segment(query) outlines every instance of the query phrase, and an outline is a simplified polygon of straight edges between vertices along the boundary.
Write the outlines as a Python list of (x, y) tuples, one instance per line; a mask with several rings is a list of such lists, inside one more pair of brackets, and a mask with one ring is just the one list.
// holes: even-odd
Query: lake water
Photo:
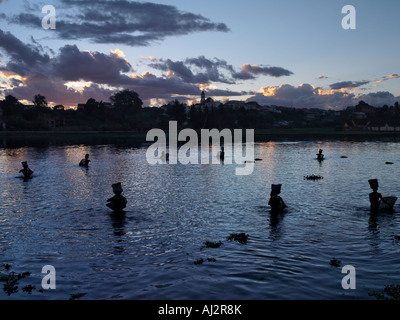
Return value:
[[(400, 145), (396, 142), (370, 141), (273, 141), (255, 144), (255, 156), (263, 160), (255, 163), (253, 175), (235, 176), (236, 164), (184, 165), (149, 165), (146, 159), (146, 146), (133, 146), (128, 143), (84, 144), (54, 144), (12, 147), (4, 143), (0, 151), (0, 263), (12, 264), (10, 272), (31, 272), (30, 276), (21, 280), (21, 284), (31, 284), (37, 288), (30, 294), (20, 291), (9, 296), (1, 290), (0, 299), (69, 299), (71, 294), (84, 293), (83, 299), (372, 299), (367, 293), (400, 282), (400, 241), (395, 236), (400, 234), (400, 206), (397, 202), (392, 213), (370, 214), (368, 195), (370, 191), (368, 179), (377, 178), (380, 183), (379, 191), (385, 196), (400, 196), (399, 166), (400, 162)], [(112, 192), (111, 183), (121, 182), (128, 202), (124, 216), (113, 215), (105, 205)], [(289, 207), (283, 214), (271, 215), (268, 204), (270, 185), (282, 183), (282, 197)], [(43, 276), (41, 272), (44, 265), (53, 265), (56, 271), (56, 289), (39, 292)], [(341, 283), (344, 276), (341, 272), (344, 265), (354, 266), (356, 273), (356, 290), (343, 290)], [(23, 160), (28, 161), (35, 173), (33, 179), (25, 182), (18, 174)], [(246, 244), (226, 240), (230, 234), (243, 232), (249, 236)], [(79, 167), (77, 163), (88, 152), (92, 160), (89, 170)], [(320, 163), (315, 156), (319, 148), (323, 148), (326, 159)], [(207, 241), (223, 243), (219, 248), (208, 248), (203, 245)], [(324, 178), (316, 181), (305, 180), (303, 176), (315, 174)], [(340, 266), (336, 267), (330, 264), (332, 258), (340, 259)]]

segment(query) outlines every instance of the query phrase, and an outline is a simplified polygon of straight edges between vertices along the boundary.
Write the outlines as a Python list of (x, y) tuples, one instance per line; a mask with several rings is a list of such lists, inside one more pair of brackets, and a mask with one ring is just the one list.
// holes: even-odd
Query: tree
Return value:
[(184, 105), (177, 100), (175, 100), (174, 104), (170, 105), (168, 105), (167, 109), (167, 113), (170, 117), (171, 118), (175, 120), (180, 124), (181, 124), (186, 121), (186, 109)]
[(17, 98), (11, 95), (7, 95), (3, 101), (2, 102), (2, 107), (4, 116), (8, 116), (18, 114), (22, 112), (23, 111), (23, 107), (21, 103), (19, 102)]
[(131, 113), (135, 113), (141, 109), (143, 104), (142, 100), (139, 97), (138, 93), (132, 90), (127, 89), (120, 91), (110, 97), (110, 99), (118, 111), (118, 109), (124, 112)]
[(48, 104), (45, 97), (39, 94), (38, 94), (34, 96), (34, 100), (32, 101), (34, 104), (36, 108), (44, 108), (48, 106)]
[(99, 103), (93, 98), (89, 98), (86, 103), (84, 107), (84, 112), (90, 114), (94, 113), (95, 111), (99, 109)]

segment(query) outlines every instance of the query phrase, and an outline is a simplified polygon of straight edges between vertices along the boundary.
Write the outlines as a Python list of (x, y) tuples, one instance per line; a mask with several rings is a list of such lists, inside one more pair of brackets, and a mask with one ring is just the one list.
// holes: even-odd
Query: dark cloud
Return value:
[[(2, 93), (15, 95), (19, 99), (31, 100), (34, 95), (39, 93), (45, 95), (49, 102), (60, 103), (68, 105), (84, 102), (91, 97), (106, 101), (117, 89), (128, 88), (137, 91), (143, 100), (149, 100), (153, 98), (163, 98), (168, 99), (173, 95), (200, 95), (201, 91), (195, 84), (184, 81), (178, 77), (172, 78), (158, 77), (150, 73), (133, 77), (127, 73), (132, 73), (132, 66), (127, 60), (116, 53), (105, 54), (97, 52), (80, 51), (76, 45), (66, 45), (60, 48), (56, 55), (51, 57), (40, 51), (43, 49), (31, 38), (33, 45), (25, 44), (11, 34), (0, 31), (0, 48), (5, 54), (8, 61), (0, 66), (0, 70), (6, 74), (11, 74), (23, 76), (23, 80), (16, 78), (9, 79), (9, 85), (13, 88)], [(70, 81), (80, 81), (80, 80), (93, 83), (78, 91), (69, 88), (64, 84)], [(175, 69), (179, 71), (179, 63)]]
[(115, 84), (119, 85), (127, 80), (127, 76), (122, 74), (132, 71), (132, 67), (128, 61), (112, 53), (108, 55), (97, 52), (80, 51), (76, 45), (66, 45), (60, 49), (59, 55), (56, 58), (52, 59), (52, 71), (56, 77), (66, 81), (77, 81), (82, 80), (96, 82), (94, 83)]
[(359, 95), (359, 100), (362, 100), (367, 103), (374, 106), (392, 105), (396, 102), (400, 102), (400, 97), (395, 97), (392, 93), (385, 91), (381, 91), (374, 93), (370, 93), (362, 95)]
[[(229, 28), (223, 23), (215, 23), (200, 15), (181, 11), (173, 6), (169, 5), (122, 0), (114, 1), (97, 0), (83, 1), (61, 0), (65, 7), (65, 13), (62, 17), (58, 17), (55, 33), (61, 39), (73, 40), (84, 39), (97, 43), (108, 43), (123, 44), (133, 46), (147, 46), (156, 41), (160, 41), (168, 37), (178, 35), (186, 35), (191, 33), (207, 31), (228, 32)], [(9, 18), (10, 22), (36, 28), (41, 24), (37, 16), (30, 13), (22, 13)]]
[(294, 73), (286, 69), (279, 67), (266, 67), (254, 65), (246, 64), (245, 64), (241, 67), (242, 71), (242, 72), (247, 73), (253, 75), (265, 75), (274, 77), (289, 76), (293, 74)]
[(233, 96), (243, 96), (253, 94), (255, 93), (253, 92), (239, 91), (235, 91), (219, 89), (208, 89), (207, 91), (207, 95), (213, 97), (211, 96), (216, 96), (220, 97), (222, 96), (226, 97)]
[(69, 88), (61, 82), (50, 78), (44, 74), (37, 73), (26, 78), (23, 86), (14, 87), (13, 89), (4, 91), (5, 94), (11, 94), (20, 99), (32, 100), (34, 96), (39, 93), (44, 95), (48, 101), (50, 101), (67, 106), (72, 105), (76, 105), (79, 103), (85, 103), (90, 98), (94, 98), (99, 101), (101, 100), (108, 101), (110, 96), (116, 92), (114, 90), (103, 88), (96, 84), (86, 87), (80, 92)]
[(233, 84), (240, 80), (246, 80), (255, 79), (257, 75), (268, 75), (276, 77), (293, 74), (292, 72), (280, 67), (262, 67), (246, 65), (242, 66), (239, 72), (235, 70), (235, 68), (224, 60), (215, 58), (213, 59), (209, 59), (203, 56), (200, 56), (196, 58), (189, 58), (184, 61), (160, 60), (148, 65), (158, 70), (173, 72), (175, 76), (180, 78), (185, 81), (198, 84), (212, 82), (219, 82), (229, 84)]
[(218, 82), (231, 84), (234, 83), (230, 74), (234, 71), (233, 67), (223, 60), (217, 59), (210, 60), (202, 56), (195, 58), (189, 58), (184, 61), (173, 61), (169, 59), (164, 60), (162, 59), (154, 63), (149, 64), (149, 66), (157, 70), (173, 72), (174, 76), (179, 78), (189, 83), (200, 84), (211, 82)]
[(343, 82), (338, 82), (330, 85), (330, 88), (333, 90), (347, 89), (360, 87), (361, 86), (370, 83), (370, 81), (341, 81)]
[(237, 80), (249, 80), (257, 78), (252, 74), (244, 71), (240, 71), (242, 72), (236, 72), (232, 74), (233, 78)]
[(38, 48), (33, 45), (29, 45), (25, 44), (9, 32), (5, 32), (0, 29), (0, 47), (7, 55), (10, 59), (8, 66), (15, 72), (23, 76), (38, 65), (42, 65), (48, 63), (49, 59), (50, 59), (48, 55), (42, 54)]
[(320, 108), (324, 109), (333, 108), (340, 109), (355, 105), (361, 100), (378, 107), (387, 104), (393, 105), (396, 101), (400, 101), (400, 97), (396, 97), (388, 92), (381, 92), (355, 95), (354, 93), (344, 92), (332, 90), (333, 91), (325, 91), (321, 88), (315, 87), (309, 84), (303, 84), (297, 87), (285, 83), (284, 85), (271, 87), (264, 87), (257, 93), (248, 99), (250, 101), (256, 101), (262, 105), (275, 105), (299, 108)]

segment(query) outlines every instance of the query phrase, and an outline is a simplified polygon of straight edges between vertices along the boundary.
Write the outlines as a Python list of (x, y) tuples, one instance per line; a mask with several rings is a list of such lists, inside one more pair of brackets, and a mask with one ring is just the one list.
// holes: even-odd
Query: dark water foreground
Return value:
[[(0, 262), (10, 264), (9, 271), (2, 269), (2, 275), (29, 271), (30, 275), (19, 280), (18, 292), (10, 294), (0, 290), (1, 299), (68, 299), (73, 295), (82, 299), (366, 299), (376, 299), (368, 294), (400, 281), (400, 205), (396, 204), (393, 213), (384, 213), (374, 216), (369, 213), (368, 179), (378, 178), (382, 195), (400, 196), (399, 166), (400, 162), (400, 145), (396, 142), (372, 141), (283, 141), (255, 143), (255, 156), (264, 160), (255, 163), (253, 175), (235, 176), (236, 165), (149, 165), (146, 160), (146, 146), (132, 140), (120, 139), (116, 141), (99, 141), (95, 143), (57, 142), (20, 145), (6, 141), (0, 151)], [(111, 183), (121, 181), (129, 204), (124, 215), (113, 215), (105, 205), (106, 199), (112, 196)], [(282, 196), (289, 208), (284, 214), (271, 215), (267, 203), (271, 183), (282, 183)], [(56, 271), (56, 289), (40, 292), (43, 275), (41, 271), (44, 265), (53, 265)], [(341, 283), (344, 276), (341, 272), (344, 265), (354, 266), (356, 273), (356, 290), (343, 290)], [(33, 180), (25, 181), (17, 173), (25, 159), (35, 172)], [(78, 163), (86, 152), (93, 158), (89, 169), (79, 168)], [(246, 243), (227, 239), (234, 233), (248, 235)], [(321, 163), (314, 159), (319, 148), (323, 148), (326, 160)], [(305, 175), (319, 175), (324, 179), (304, 180)], [(30, 294), (21, 290), (29, 284), (35, 287)]]

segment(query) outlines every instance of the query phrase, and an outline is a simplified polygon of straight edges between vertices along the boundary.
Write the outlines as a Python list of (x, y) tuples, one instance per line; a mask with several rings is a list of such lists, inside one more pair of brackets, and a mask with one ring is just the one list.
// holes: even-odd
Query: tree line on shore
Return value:
[(345, 122), (353, 119), (356, 111), (366, 111), (366, 117), (372, 119), (400, 119), (400, 109), (397, 101), (394, 106), (387, 106), (376, 108), (369, 105), (362, 101), (355, 107), (350, 107), (339, 112), (317, 109), (300, 109), (284, 107), (279, 107), (274, 110), (247, 109), (242, 106), (237, 108), (228, 107), (222, 103), (215, 107), (193, 105), (189, 107), (177, 100), (161, 108), (153, 107), (143, 108), (143, 102), (135, 91), (126, 89), (115, 93), (110, 98), (111, 104), (91, 98), (80, 108), (64, 110), (64, 106), (56, 106), (49, 108), (46, 98), (40, 94), (35, 95), (32, 101), (33, 105), (28, 108), (12, 95), (7, 95), (0, 103), (0, 111), (2, 111), (2, 120), (0, 117), (0, 124), (3, 123), (3, 130), (52, 130), (109, 131), (132, 131), (143, 132), (153, 128), (168, 129), (169, 121), (177, 121), (180, 128), (188, 127), (196, 130), (217, 128), (266, 129), (277, 127), (305, 128), (310, 127), (329, 127), (341, 130)]

